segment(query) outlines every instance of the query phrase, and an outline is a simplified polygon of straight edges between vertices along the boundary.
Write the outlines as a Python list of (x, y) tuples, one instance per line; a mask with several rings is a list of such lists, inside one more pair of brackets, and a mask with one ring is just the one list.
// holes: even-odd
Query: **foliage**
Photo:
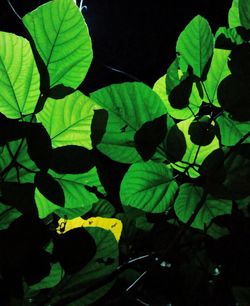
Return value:
[[(72, 0), (52, 0), (24, 16), (22, 20), (27, 30), (27, 38), (0, 31), (0, 98), (1, 125), (0, 138), (0, 242), (0, 275), (5, 287), (3, 305), (13, 305), (13, 299), (21, 305), (90, 305), (116, 290), (114, 305), (122, 300), (128, 303), (140, 296), (157, 305), (162, 305), (170, 300), (178, 305), (204, 305), (207, 298), (212, 306), (219, 302), (215, 292), (221, 290), (224, 278), (230, 277), (226, 287), (235, 300), (244, 303), (244, 287), (250, 286), (249, 274), (242, 271), (237, 255), (247, 267), (245, 271), (250, 271), (249, 262), (250, 250), (237, 241), (237, 234), (249, 239), (250, 155), (250, 111), (249, 96), (250, 68), (249, 54), (250, 3), (246, 0), (233, 1), (229, 14), (229, 28), (220, 28), (214, 36), (206, 19), (197, 15), (180, 34), (176, 46), (176, 57), (165, 73), (152, 88), (138, 81), (115, 84), (99, 89), (88, 96), (77, 89), (86, 76), (93, 57), (92, 46), (87, 26), (79, 9)], [(105, 189), (105, 174), (98, 158), (101, 153), (118, 163), (128, 164), (120, 185), (119, 195), (122, 206), (110, 200), (110, 194)], [(193, 272), (199, 280), (210, 279), (211, 288), (201, 294), (189, 295), (185, 278), (189, 279)], [(166, 279), (165, 286), (156, 282), (158, 274)], [(173, 275), (175, 271), (182, 280), (179, 285)], [(201, 288), (201, 282), (194, 285), (194, 292)], [(159, 293), (153, 286), (154, 280), (159, 286)], [(130, 289), (137, 286), (137, 290), (131, 294)], [(205, 265), (205, 272), (200, 268)], [(243, 280), (238, 276), (244, 274)]]

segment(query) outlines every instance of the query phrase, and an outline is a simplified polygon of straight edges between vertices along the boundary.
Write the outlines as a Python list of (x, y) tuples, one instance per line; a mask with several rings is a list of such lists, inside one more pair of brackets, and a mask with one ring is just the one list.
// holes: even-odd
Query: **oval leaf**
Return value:
[(1, 73), (0, 84), (1, 87), (0, 96), (1, 101), (0, 106), (0, 112), (9, 118), (19, 118), (23, 115), (30, 114), (34, 112), (40, 92), (40, 77), (38, 71), (32, 52), (29, 42), (24, 38), (10, 33), (0, 32), (0, 75)]
[(87, 27), (84, 21), (83, 17), (78, 8), (72, 0), (54, 0), (40, 6), (35, 10), (29, 13), (23, 17), (23, 21), (34, 41), (37, 49), (40, 55), (48, 69), (50, 78), (50, 87), (61, 84), (67, 87), (77, 88), (83, 80), (89, 68), (93, 55), (91, 42)]

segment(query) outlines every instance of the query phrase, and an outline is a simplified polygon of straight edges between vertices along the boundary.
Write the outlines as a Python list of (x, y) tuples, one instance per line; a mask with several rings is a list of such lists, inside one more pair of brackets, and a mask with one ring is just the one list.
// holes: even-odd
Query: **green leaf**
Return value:
[(28, 41), (22, 37), (10, 33), (0, 32), (0, 76), (1, 74), (0, 83), (0, 97), (1, 101), (0, 106), (0, 112), (9, 118), (19, 118), (28, 114), (33, 113), (40, 93), (40, 78), (30, 45)]
[(127, 206), (131, 206), (145, 211), (154, 213), (158, 213), (166, 211), (171, 204), (178, 187), (173, 177), (172, 170), (168, 168), (165, 164), (161, 164), (151, 161), (144, 163), (138, 163), (131, 165), (128, 171), (125, 175), (121, 184), (120, 192), (120, 196), (122, 204)]
[(36, 47), (48, 70), (50, 78), (50, 87), (61, 84), (67, 87), (77, 88), (83, 80), (89, 68), (93, 55), (91, 42), (87, 26), (78, 8), (72, 0), (54, 0), (40, 6), (35, 10), (29, 13), (23, 17), (23, 21), (31, 35), (35, 43)]
[(35, 199), (38, 210), (39, 216), (40, 218), (44, 218), (53, 212), (54, 212), (61, 216), (66, 216), (72, 218), (79, 216), (79, 210), (80, 208), (83, 214), (89, 211), (92, 207), (92, 205), (98, 201), (97, 197), (92, 193), (87, 190), (84, 186), (92, 187), (97, 185), (102, 190), (97, 172), (95, 167), (88, 172), (81, 174), (58, 174), (52, 171), (48, 171), (61, 186), (64, 192), (65, 200), (65, 204), (63, 208), (54, 204), (41, 194), (37, 188), (35, 190)]
[(29, 290), (35, 291), (48, 288), (52, 288), (57, 285), (60, 281), (62, 277), (63, 273), (63, 270), (60, 264), (58, 263), (53, 263), (51, 267), (51, 269), (49, 275), (47, 276), (38, 283), (29, 287)]
[(223, 49), (227, 49), (231, 50), (234, 44), (239, 45), (243, 43), (244, 43), (245, 40), (243, 38), (239, 33), (239, 28), (232, 28), (220, 27), (215, 34), (216, 46), (218, 45), (218, 48)]
[[(180, 189), (174, 205), (174, 209), (177, 216), (182, 222), (186, 223), (192, 215), (194, 211), (202, 197), (203, 188), (187, 183), (180, 186)], [(198, 229), (204, 230), (205, 227), (208, 226), (214, 217), (225, 214), (231, 214), (232, 206), (232, 201), (228, 200), (224, 200), (216, 198), (210, 195), (208, 195), (206, 200), (205, 200), (204, 204), (198, 213), (191, 226)]]
[(184, 30), (180, 35), (177, 41), (176, 51), (179, 53), (186, 64), (192, 66), (194, 74), (198, 77), (201, 77), (204, 69), (209, 60), (213, 53), (213, 37), (211, 29), (207, 20), (202, 17), (198, 15), (188, 24)]
[(239, 9), (239, 0), (233, 0), (232, 5), (229, 11), (228, 16), (228, 23), (230, 28), (234, 28), (242, 25), (240, 20)]
[(214, 106), (220, 107), (217, 96), (217, 90), (219, 85), (221, 81), (231, 73), (229, 69), (227, 64), (229, 59), (230, 52), (229, 50), (225, 50), (217, 49), (215, 48), (210, 68), (207, 77), (206, 81), (203, 84), (205, 88), (205, 97), (207, 98), (203, 99), (207, 102), (211, 102)]
[(34, 177), (35, 173), (38, 169), (34, 162), (30, 158), (27, 151), (28, 149), (26, 140), (22, 141), (23, 140), (15, 140), (17, 141), (12, 141), (7, 144), (4, 148), (2, 153), (0, 156), (0, 170), (1, 172), (5, 169), (10, 166), (14, 156), (17, 155), (16, 159), (17, 165), (10, 168), (6, 173), (3, 179), (7, 182), (34, 183)]
[(167, 113), (174, 118), (182, 120), (187, 119), (194, 116), (194, 115), (198, 113), (201, 103), (202, 105), (202, 100), (199, 95), (198, 88), (197, 90), (197, 86), (194, 82), (193, 85), (191, 94), (189, 98), (189, 106), (182, 109), (173, 108), (170, 103), (168, 97), (166, 89), (166, 77), (164, 74), (154, 85), (153, 90), (159, 95), (163, 102), (167, 110)]
[(75, 145), (82, 146), (88, 149), (92, 149), (91, 136), (90, 138), (91, 130), (91, 124), (94, 113), (94, 111), (97, 107), (92, 100), (84, 95), (79, 90), (61, 99), (56, 100), (51, 98), (47, 99), (43, 110), (36, 115), (37, 120), (43, 124), (51, 138), (53, 148), (69, 145)]
[(133, 82), (126, 82), (121, 84), (115, 84), (96, 91), (91, 94), (91, 98), (97, 103), (109, 112), (109, 115), (106, 130), (101, 142), (97, 147), (101, 152), (109, 156), (111, 159), (125, 163), (133, 163), (142, 160), (135, 147), (134, 140), (135, 132), (145, 123), (166, 114), (166, 109), (162, 101), (154, 91), (143, 83)]
[(0, 230), (2, 230), (7, 229), (12, 222), (20, 216), (21, 216), (21, 214), (18, 210), (13, 207), (0, 203)]
[(100, 199), (97, 203), (94, 204), (91, 211), (91, 215), (101, 217), (106, 217), (106, 218), (114, 216), (115, 213), (115, 209), (113, 205), (108, 201), (104, 199)]
[[(105, 286), (106, 290), (99, 291), (95, 290), (96, 294), (94, 297), (92, 292), (84, 294), (84, 289), (88, 290), (87, 289), (91, 286), (96, 284), (96, 282), (104, 277), (108, 276), (113, 271), (117, 268), (118, 262), (118, 245), (112, 232), (96, 227), (86, 227), (86, 230), (91, 234), (95, 241), (97, 249), (95, 256), (92, 259), (83, 269), (73, 275), (69, 276), (66, 275), (60, 284), (54, 288), (57, 293), (59, 289), (60, 294), (55, 294), (53, 297), (53, 290), (52, 293), (53, 299), (49, 302), (52, 304), (66, 298), (68, 299), (67, 305), (88, 305), (98, 299), (107, 292), (110, 286)], [(77, 300), (76, 302), (71, 302), (73, 297), (80, 292), (82, 293), (82, 298)]]
[(171, 164), (173, 168), (181, 172), (184, 172), (192, 178), (195, 178), (201, 175), (198, 172), (200, 166), (206, 157), (213, 151), (219, 148), (219, 141), (217, 137), (214, 137), (212, 142), (208, 145), (204, 146), (200, 146), (193, 143), (190, 136), (189, 131), (190, 126), (194, 120), (192, 118), (187, 120), (182, 121), (177, 124), (178, 129), (184, 134), (186, 142), (186, 151), (181, 161), (176, 162)]
[(241, 23), (246, 29), (250, 29), (250, 4), (249, 0), (239, 0), (239, 14)]
[[(222, 145), (227, 146), (233, 146), (245, 135), (249, 132), (250, 128), (250, 121), (242, 122), (235, 121), (230, 118), (228, 113), (224, 112), (223, 114), (218, 117), (217, 117), (216, 121), (219, 126)], [(250, 143), (250, 138), (246, 139), (245, 143)]]

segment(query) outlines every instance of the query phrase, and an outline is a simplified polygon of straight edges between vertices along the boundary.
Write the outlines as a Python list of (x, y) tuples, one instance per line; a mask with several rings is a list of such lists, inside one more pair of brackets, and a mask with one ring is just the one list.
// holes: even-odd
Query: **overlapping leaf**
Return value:
[[(174, 209), (176, 214), (181, 221), (185, 223), (189, 220), (202, 197), (202, 193), (204, 192), (203, 188), (187, 183), (180, 186), (180, 189), (178, 195), (174, 204)], [(232, 201), (228, 200), (218, 199), (210, 195), (208, 195), (203, 205), (197, 214), (191, 226), (199, 229), (204, 230), (211, 222), (214, 217), (221, 215), (227, 214), (231, 214), (232, 206)]]
[(204, 69), (209, 60), (213, 53), (213, 37), (211, 29), (207, 20), (202, 17), (198, 15), (189, 23), (180, 35), (177, 41), (176, 51), (181, 55), (181, 60), (183, 60), (186, 65), (190, 65), (193, 69), (193, 73), (198, 77), (201, 77)]
[(142, 83), (134, 82), (128, 83), (116, 84), (101, 89), (91, 94), (91, 98), (102, 107), (108, 110), (109, 114), (106, 131), (100, 144), (97, 146), (99, 150), (114, 160), (126, 163), (131, 163), (142, 160), (135, 147), (134, 140), (135, 132), (145, 123), (166, 114), (166, 109), (161, 99), (149, 87)]
[(83, 80), (87, 72), (93, 57), (91, 42), (87, 28), (82, 15), (77, 7), (72, 0), (54, 0), (40, 6), (35, 10), (23, 17), (23, 21), (30, 33), (35, 43), (36, 47), (48, 70), (50, 78), (50, 87), (61, 84), (67, 87), (77, 88)]
[(10, 33), (0, 32), (0, 75), (1, 73), (0, 84), (1, 88), (0, 93), (0, 97), (1, 101), (0, 106), (0, 112), (9, 118), (19, 118), (27, 114), (33, 113), (40, 93), (40, 77), (38, 71), (29, 42), (24, 38)]
[(73, 145), (82, 146), (88, 149), (92, 148), (90, 133), (91, 133), (91, 124), (94, 113), (94, 111), (97, 107), (92, 100), (85, 96), (81, 92), (77, 91), (61, 99), (58, 100), (50, 98), (47, 100), (43, 110), (36, 115), (37, 120), (43, 124), (51, 138), (53, 148), (69, 145)]

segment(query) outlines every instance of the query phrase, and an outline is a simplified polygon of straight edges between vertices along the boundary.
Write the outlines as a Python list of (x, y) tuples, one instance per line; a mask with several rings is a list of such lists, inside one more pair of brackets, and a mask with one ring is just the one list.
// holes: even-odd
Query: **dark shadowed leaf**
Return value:
[(174, 162), (178, 161), (182, 159), (186, 151), (187, 146), (186, 145), (185, 137), (183, 133), (177, 126), (178, 125), (174, 125), (169, 131), (167, 135), (166, 144), (166, 154), (169, 161)]
[(91, 125), (91, 135), (92, 145), (94, 146), (98, 145), (101, 141), (105, 133), (108, 119), (108, 113), (106, 110), (102, 109), (96, 109), (98, 110), (94, 110), (94, 114)]
[(78, 174), (86, 172), (95, 166), (94, 165), (93, 156), (92, 151), (80, 146), (72, 145), (60, 147), (53, 149), (52, 157), (53, 155), (52, 163), (50, 168), (54, 171), (61, 174), (65, 173), (74, 174)]
[(50, 87), (49, 96), (50, 97), (54, 99), (62, 99), (66, 96), (73, 93), (75, 90), (73, 88), (64, 86), (63, 84), (59, 84), (55, 86), (51, 88)]
[(1, 125), (0, 134), (0, 145), (2, 146), (7, 142), (20, 139), (21, 138), (25, 137), (26, 131), (26, 124), (14, 119), (9, 119), (2, 115), (0, 115), (0, 127)]
[(239, 0), (239, 15), (241, 23), (246, 29), (250, 29), (250, 4), (249, 0)]
[(239, 121), (246, 121), (250, 120), (250, 105), (249, 101), (250, 91), (250, 75), (240, 78), (236, 75), (232, 74), (225, 78), (220, 84), (218, 88), (218, 100), (220, 104), (225, 110), (229, 112), (233, 119)]
[(192, 90), (193, 82), (193, 78), (194, 77), (190, 76), (185, 79), (179, 84), (170, 92), (169, 96), (169, 100), (170, 104), (173, 108), (182, 109), (188, 106), (189, 104), (189, 98), (191, 94)]
[(190, 124), (189, 129), (190, 138), (193, 143), (202, 146), (206, 146), (210, 144), (213, 140), (215, 136), (215, 126), (211, 124), (211, 121), (209, 117), (205, 116), (204, 115), (201, 119), (197, 120), (195, 120)]
[(228, 62), (228, 66), (232, 74), (243, 77), (248, 75), (249, 77), (250, 73), (250, 45), (246, 43), (239, 45), (234, 48), (233, 49), (229, 57), (230, 59)]
[(41, 194), (47, 198), (48, 200), (57, 205), (63, 207), (65, 202), (65, 199), (63, 190), (61, 186), (50, 174), (40, 172), (36, 174), (35, 179), (35, 184)]
[(148, 160), (155, 154), (157, 146), (163, 141), (165, 136), (166, 136), (167, 130), (167, 126), (166, 122), (167, 118), (166, 115), (162, 115), (162, 116), (146, 123), (142, 125), (142, 127), (136, 132), (134, 137), (136, 148), (138, 152), (142, 157), (144, 161)]
[(65, 272), (70, 274), (75, 273), (82, 269), (93, 257), (96, 251), (96, 246), (95, 241), (85, 228), (81, 227), (80, 228), (76, 228), (69, 231), (63, 234), (54, 236), (54, 245), (53, 254), (58, 261), (59, 261)]
[(1, 189), (2, 195), (1, 199), (2, 203), (4, 203), (15, 208), (22, 213), (34, 216), (37, 216), (37, 211), (34, 199), (34, 188), (35, 190), (34, 184), (30, 183), (26, 183), (22, 184), (14, 182), (5, 182), (1, 184)]
[(41, 170), (47, 171), (50, 166), (52, 155), (52, 151), (51, 140), (46, 130), (42, 124), (38, 123), (34, 123), (30, 124), (26, 139), (27, 139), (28, 151), (28, 153), (30, 157)]

